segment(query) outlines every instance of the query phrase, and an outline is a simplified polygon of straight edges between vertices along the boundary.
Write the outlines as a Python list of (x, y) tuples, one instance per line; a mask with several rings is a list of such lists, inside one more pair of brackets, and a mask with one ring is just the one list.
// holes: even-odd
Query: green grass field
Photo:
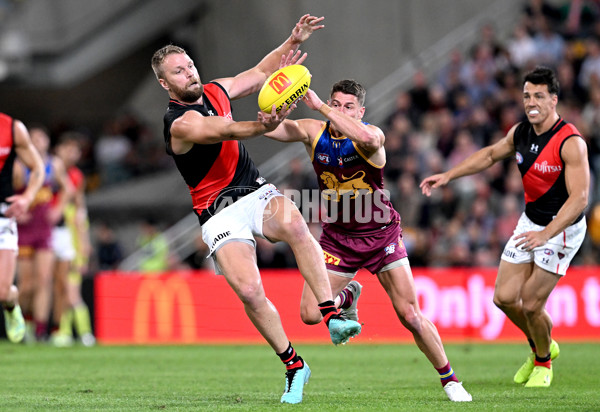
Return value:
[(348, 345), (339, 347), (315, 345), (296, 345), (296, 349), (310, 365), (313, 375), (305, 390), (304, 402), (299, 405), (283, 405), (279, 403), (284, 384), (283, 366), (267, 345), (252, 346), (110, 346), (58, 348), (42, 345), (31, 346), (14, 345), (2, 340), (0, 344), (1, 359), (0, 411), (252, 411), (291, 410), (314, 411), (576, 411), (600, 411), (600, 392), (598, 388), (600, 343), (575, 344), (561, 343), (561, 357), (554, 362), (555, 377), (551, 389), (528, 389), (512, 383), (512, 376), (527, 354), (527, 345), (503, 344), (446, 345), (446, 351), (459, 378), (473, 395), (473, 403), (456, 405), (447, 400), (434, 370), (414, 345)]

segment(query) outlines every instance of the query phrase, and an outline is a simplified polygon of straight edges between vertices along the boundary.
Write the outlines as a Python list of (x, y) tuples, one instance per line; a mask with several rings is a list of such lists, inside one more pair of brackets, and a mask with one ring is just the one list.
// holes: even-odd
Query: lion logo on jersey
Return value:
[(319, 176), (327, 187), (327, 189), (323, 190), (323, 197), (328, 200), (332, 200), (332, 196), (335, 195), (334, 201), (340, 202), (340, 197), (347, 193), (351, 192), (354, 194), (349, 198), (354, 199), (359, 195), (361, 190), (365, 190), (369, 193), (373, 193), (372, 189), (364, 180), (366, 173), (363, 171), (358, 171), (347, 179), (343, 174), (342, 177), (343, 181), (340, 182), (334, 174), (330, 172), (324, 172)]

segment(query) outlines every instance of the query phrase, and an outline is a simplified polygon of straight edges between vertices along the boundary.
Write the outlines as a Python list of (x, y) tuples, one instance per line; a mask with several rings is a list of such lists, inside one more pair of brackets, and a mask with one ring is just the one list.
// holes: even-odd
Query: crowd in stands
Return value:
[(87, 179), (88, 192), (92, 192), (100, 188), (104, 188), (124, 182), (130, 179), (161, 171), (173, 167), (172, 161), (165, 152), (162, 136), (157, 134), (137, 116), (131, 113), (126, 113), (107, 120), (104, 124), (101, 131), (96, 134), (84, 129), (79, 130), (71, 125), (59, 124), (49, 126), (53, 144), (64, 132), (76, 130), (79, 134), (82, 151), (82, 158), (79, 164)]
[[(404, 239), (412, 266), (497, 266), (505, 243), (510, 236), (524, 207), (524, 198), (520, 175), (513, 159), (509, 159), (480, 174), (459, 179), (428, 198), (422, 195), (418, 186), (423, 177), (447, 170), (474, 152), (504, 136), (512, 125), (524, 119), (522, 100), (522, 75), (540, 64), (556, 70), (561, 87), (558, 111), (563, 118), (576, 126), (588, 143), (589, 159), (592, 170), (592, 185), (588, 211), (588, 236), (573, 264), (600, 264), (600, 96), (600, 3), (595, 1), (573, 0), (558, 8), (542, 0), (533, 0), (526, 3), (509, 39), (500, 42), (493, 24), (483, 26), (476, 42), (466, 54), (454, 49), (446, 65), (437, 73), (429, 77), (422, 71), (416, 71), (411, 85), (398, 92), (395, 104), (383, 127), (386, 137), (386, 188), (390, 191), (392, 202), (401, 215)], [(260, 242), (258, 250), (263, 267), (272, 267), (276, 262), (293, 265), (286, 252)], [(307, 187), (306, 177), (296, 172), (288, 186), (299, 189)], [(315, 175), (312, 169), (305, 174)]]

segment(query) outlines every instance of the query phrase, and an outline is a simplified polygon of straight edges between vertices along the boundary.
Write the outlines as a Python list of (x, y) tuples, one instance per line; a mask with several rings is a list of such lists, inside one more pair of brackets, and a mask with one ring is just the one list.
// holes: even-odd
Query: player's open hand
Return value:
[(298, 49), (295, 53), (292, 49), (287, 55), (282, 55), (281, 61), (280, 62), (279, 69), (292, 65), (297, 64), (302, 64), (307, 57), (307, 53), (301, 54), (303, 53), (299, 50)]
[(288, 107), (285, 103), (279, 112), (276, 111), (276, 106), (273, 104), (271, 113), (265, 113), (261, 111), (258, 112), (258, 119), (267, 129), (267, 131), (271, 131), (276, 129), (287, 117), (296, 107), (296, 104), (293, 104)]
[(29, 206), (31, 202), (28, 198), (21, 194), (17, 194), (6, 198), (6, 202), (10, 204), (4, 212), (4, 216), (14, 218), (18, 220), (27, 214)]
[(303, 99), (303, 101), (310, 109), (315, 110), (319, 110), (324, 103), (319, 97), (312, 89), (308, 89), (307, 93), (306, 94)]
[(516, 247), (526, 251), (531, 251), (538, 247), (545, 245), (549, 239), (543, 231), (528, 231), (515, 236), (514, 239), (519, 240), (515, 245)]
[(445, 173), (437, 174), (426, 178), (420, 183), (420, 187), (424, 195), (430, 197), (432, 190), (439, 187), (444, 186), (449, 182), (449, 179)]
[(320, 24), (324, 19), (324, 17), (316, 17), (309, 14), (304, 14), (296, 24), (293, 30), (291, 35), (293, 40), (298, 43), (301, 43), (308, 39), (313, 32), (320, 29), (324, 28), (324, 25)]

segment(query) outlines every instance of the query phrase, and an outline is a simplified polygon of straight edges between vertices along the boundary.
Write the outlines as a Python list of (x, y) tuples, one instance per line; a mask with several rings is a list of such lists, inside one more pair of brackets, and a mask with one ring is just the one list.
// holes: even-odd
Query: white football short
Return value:
[(203, 240), (209, 248), (209, 256), (213, 257), (215, 265), (215, 273), (222, 274), (215, 257), (214, 253), (225, 244), (233, 241), (248, 243), (255, 247), (255, 242), (254, 235), (264, 237), (262, 232), (264, 211), (270, 200), (274, 197), (279, 196), (283, 196), (275, 186), (271, 184), (265, 184), (253, 192), (245, 196), (228, 206), (212, 217), (202, 226), (202, 234)]
[(76, 251), (74, 247), (73, 242), (72, 235), (68, 227), (64, 226), (58, 226), (53, 228), (52, 232), (51, 243), (51, 247), (58, 261), (71, 261), (75, 259), (76, 255)]
[(16, 221), (12, 218), (0, 217), (0, 250), (13, 250), (18, 253), (18, 234)]
[(507, 243), (505, 247), (501, 258), (508, 262), (518, 264), (534, 262), (538, 266), (552, 273), (564, 276), (573, 258), (583, 243), (587, 227), (585, 218), (570, 226), (560, 233), (552, 238), (544, 245), (536, 248), (532, 251), (526, 251), (515, 246), (520, 240), (514, 240), (516, 235), (529, 231), (542, 231), (544, 227), (534, 223), (523, 213), (520, 218), (514, 231), (512, 236)]

